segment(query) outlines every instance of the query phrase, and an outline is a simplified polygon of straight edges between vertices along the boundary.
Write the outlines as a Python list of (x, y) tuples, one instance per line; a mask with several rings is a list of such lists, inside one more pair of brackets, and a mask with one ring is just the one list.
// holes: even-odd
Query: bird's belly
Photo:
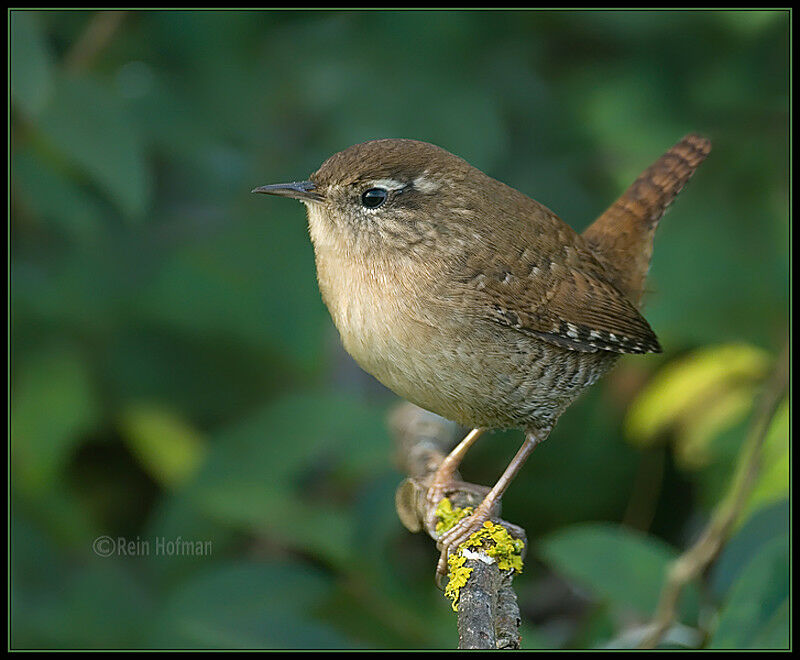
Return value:
[(379, 321), (375, 317), (355, 330), (353, 325), (341, 333), (344, 347), (364, 369), (400, 396), (422, 407), (468, 427), (517, 428), (549, 427), (573, 400), (612, 366), (617, 356), (610, 353), (583, 353), (566, 349), (505, 329), (501, 332), (466, 323), (456, 331), (450, 327), (446, 333), (439, 328), (421, 325), (414, 332), (398, 333), (391, 329), (396, 320), (388, 316)]
[(505, 341), (498, 343), (496, 335), (484, 344), (473, 340), (457, 342), (442, 348), (435, 357), (439, 367), (434, 373), (427, 372), (428, 382), (436, 385), (435, 393), (427, 390), (404, 396), (421, 406), (471, 427), (502, 428), (549, 428), (572, 401), (611, 367), (617, 356), (609, 353), (597, 354), (575, 352), (522, 336), (515, 338), (510, 332)]

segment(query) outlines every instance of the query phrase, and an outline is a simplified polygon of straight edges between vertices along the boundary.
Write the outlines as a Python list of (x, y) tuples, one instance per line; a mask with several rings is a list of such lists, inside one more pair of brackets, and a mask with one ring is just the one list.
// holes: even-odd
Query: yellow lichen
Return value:
[(516, 573), (521, 573), (523, 566), (521, 554), (525, 543), (520, 539), (514, 539), (508, 532), (506, 528), (487, 520), (481, 529), (471, 535), (459, 548), (480, 547), (488, 555), (496, 560), (501, 571), (514, 569)]
[[(444, 593), (451, 600), (454, 611), (458, 611), (457, 605), (461, 589), (466, 583), (473, 570), (465, 566), (466, 558), (460, 552), (466, 548), (477, 548), (496, 561), (500, 570), (513, 570), (517, 573), (521, 573), (523, 566), (521, 554), (525, 543), (520, 539), (514, 539), (503, 526), (487, 520), (480, 529), (475, 532), (463, 543), (458, 548), (456, 552), (448, 557), (448, 572), (449, 580)], [(463, 519), (472, 513), (472, 508), (454, 508), (448, 499), (444, 498), (437, 507), (436, 514), (440, 521), (435, 530), (440, 534), (450, 529)]]
[(451, 554), (448, 558), (448, 583), (445, 589), (445, 596), (451, 600), (453, 611), (458, 611), (457, 603), (458, 603), (461, 588), (466, 585), (467, 581), (470, 576), (473, 569), (469, 567), (465, 567), (466, 557), (456, 554)]
[(451, 501), (445, 497), (439, 503), (435, 512), (438, 519), (435, 530), (437, 534), (442, 534), (452, 528), (460, 520), (470, 515), (473, 511), (472, 507), (461, 508), (453, 507)]

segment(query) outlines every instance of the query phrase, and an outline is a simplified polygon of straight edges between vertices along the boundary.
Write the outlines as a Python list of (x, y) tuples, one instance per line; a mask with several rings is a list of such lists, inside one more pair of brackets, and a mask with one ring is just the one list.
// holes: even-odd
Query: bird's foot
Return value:
[(460, 520), (452, 527), (441, 535), (437, 540), (437, 546), (441, 552), (436, 571), (436, 583), (441, 587), (448, 570), (448, 556), (453, 553), (476, 532), (480, 530), (491, 515), (491, 506), (484, 506), (485, 502), (476, 508), (472, 514)]
[[(473, 507), (481, 503), (489, 492), (489, 488), (451, 478), (443, 481), (434, 480), (426, 492), (424, 527), (432, 537), (437, 538), (440, 532), (436, 529), (447, 520), (439, 507), (446, 498), (451, 500), (450, 512), (455, 514), (462, 508)], [(444, 511), (446, 517), (448, 510)]]

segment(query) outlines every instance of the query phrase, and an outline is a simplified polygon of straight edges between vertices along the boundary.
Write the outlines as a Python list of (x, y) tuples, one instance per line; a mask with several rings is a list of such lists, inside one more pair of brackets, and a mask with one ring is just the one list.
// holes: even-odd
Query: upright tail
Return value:
[(632, 185), (591, 225), (584, 231), (583, 236), (591, 249), (612, 277), (611, 282), (638, 307), (643, 292), (645, 279), (652, 255), (653, 238), (658, 222), (674, 199), (710, 152), (712, 143), (707, 139), (695, 134), (688, 134), (640, 175)]

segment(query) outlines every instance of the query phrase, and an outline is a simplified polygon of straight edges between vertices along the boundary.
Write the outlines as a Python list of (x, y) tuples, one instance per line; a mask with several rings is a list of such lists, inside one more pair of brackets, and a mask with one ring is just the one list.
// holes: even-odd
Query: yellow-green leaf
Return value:
[(756, 391), (755, 387), (743, 386), (722, 392), (692, 414), (688, 414), (678, 425), (678, 432), (675, 438), (675, 450), (676, 458), (680, 466), (687, 469), (698, 469), (708, 464), (712, 457), (709, 445), (714, 437), (744, 419), (752, 406)]
[(740, 421), (750, 410), (758, 381), (764, 376), (769, 365), (769, 355), (757, 347), (744, 344), (728, 344), (700, 349), (669, 364), (657, 374), (630, 407), (624, 424), (626, 435), (631, 442), (640, 446), (647, 446), (668, 432), (674, 433), (678, 458), (687, 469), (700, 467), (710, 460), (709, 445), (716, 435)]
[(35, 355), (21, 359), (12, 391), (11, 418), (11, 449), (14, 468), (14, 485), (29, 494), (38, 494), (51, 489), (72, 454), (81, 441), (82, 435), (98, 423), (99, 415), (98, 403), (90, 374), (81, 352), (66, 346), (54, 346), (40, 349)]
[(168, 487), (178, 486), (186, 481), (196, 472), (206, 454), (206, 443), (204, 437), (185, 420), (175, 412), (154, 404), (142, 403), (129, 405), (124, 411), (121, 418), (121, 429), (128, 445), (133, 453), (152, 477), (157, 481)]

